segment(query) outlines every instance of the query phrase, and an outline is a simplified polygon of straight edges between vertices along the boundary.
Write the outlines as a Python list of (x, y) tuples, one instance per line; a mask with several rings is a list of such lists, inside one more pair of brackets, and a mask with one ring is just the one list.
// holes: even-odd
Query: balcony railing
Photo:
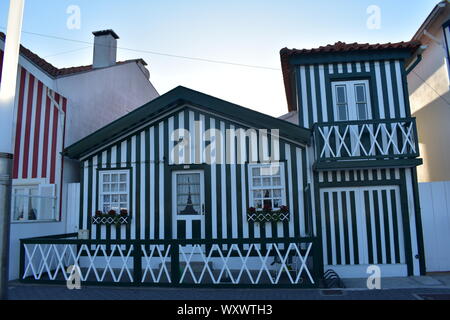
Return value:
[(313, 130), (314, 138), (316, 163), (337, 161), (342, 160), (352, 160), (365, 159), (369, 160), (394, 159), (412, 159), (419, 156), (419, 152), (416, 123), (414, 118), (401, 118), (401, 119), (353, 121), (347, 121), (328, 123), (319, 123), (315, 125)]

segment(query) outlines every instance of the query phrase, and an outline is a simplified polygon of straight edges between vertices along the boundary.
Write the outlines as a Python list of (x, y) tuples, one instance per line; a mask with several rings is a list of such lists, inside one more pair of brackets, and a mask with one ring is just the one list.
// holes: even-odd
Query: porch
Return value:
[(210, 287), (317, 287), (321, 269), (320, 251), (316, 238), (207, 240), (87, 240), (77, 239), (78, 233), (21, 240), (20, 261), (20, 281), (24, 282), (65, 284), (72, 282), (78, 278), (83, 285), (158, 286), (189, 287), (203, 286)]
[(416, 166), (421, 164), (421, 159), (417, 159), (419, 156), (419, 151), (416, 122), (414, 118), (399, 118), (397, 119), (392, 119), (353, 121), (345, 121), (315, 124), (313, 129), (314, 149), (315, 158), (314, 169), (320, 170), (350, 168), (381, 167), (409, 167)]

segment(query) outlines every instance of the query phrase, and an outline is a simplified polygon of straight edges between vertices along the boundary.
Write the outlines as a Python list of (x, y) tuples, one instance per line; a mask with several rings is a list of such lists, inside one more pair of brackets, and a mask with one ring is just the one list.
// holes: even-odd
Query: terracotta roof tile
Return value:
[(367, 52), (381, 50), (394, 50), (398, 49), (407, 50), (413, 53), (420, 47), (421, 43), (418, 41), (401, 42), (380, 44), (358, 43), (347, 43), (339, 41), (331, 45), (321, 46), (317, 48), (307, 49), (292, 49), (284, 48), (280, 50), (281, 63), (284, 83), (288, 105), (288, 111), (295, 111), (294, 103), (291, 100), (293, 89), (291, 83), (291, 79), (290, 75), (292, 71), (291, 67), (289, 63), (289, 58), (296, 55), (309, 54), (332, 53), (343, 53), (348, 52), (363, 51)]
[[(24, 56), (34, 64), (46, 73), (52, 77), (56, 78), (57, 77), (69, 75), (77, 73), (91, 71), (92, 69), (92, 65), (80, 66), (64, 68), (58, 68), (54, 66), (25, 47), (21, 45), (20, 48), (20, 53)], [(131, 60), (119, 61), (115, 64), (118, 65), (123, 64), (131, 62), (139, 62), (145, 66), (147, 63), (142, 59), (129, 59)], [(5, 34), (2, 32), (0, 32), (0, 39), (5, 41)]]

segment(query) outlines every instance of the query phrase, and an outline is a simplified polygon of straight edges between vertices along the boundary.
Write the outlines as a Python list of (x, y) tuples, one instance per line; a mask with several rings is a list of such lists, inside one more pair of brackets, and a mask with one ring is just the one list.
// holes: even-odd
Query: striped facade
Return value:
[[(341, 276), (348, 277), (354, 273), (364, 276), (366, 266), (374, 264), (386, 267), (386, 272), (395, 275), (417, 275), (424, 272), (422, 233), (418, 200), (416, 172), (415, 167), (409, 168), (385, 168), (381, 159), (367, 169), (339, 169), (339, 160), (333, 170), (315, 170), (312, 184), (314, 189), (315, 219), (319, 220), (319, 234), (322, 240), (323, 260), (325, 270), (329, 268), (336, 270)], [(405, 77), (405, 69), (404, 60), (391, 58), (366, 61), (359, 61), (356, 56), (353, 61), (328, 63), (324, 61), (312, 64), (296, 64), (294, 74), (296, 86), (295, 93), (300, 127), (311, 128), (317, 123), (340, 124), (335, 117), (332, 88), (332, 82), (336, 81), (367, 80), (369, 85), (368, 92), (371, 109), (369, 110), (370, 120), (402, 119), (411, 117)], [(312, 163), (316, 162), (314, 146), (308, 149)], [(383, 137), (382, 147), (388, 139)]]
[[(291, 214), (289, 222), (276, 222), (254, 223), (247, 221), (247, 209), (249, 208), (248, 163), (263, 162), (274, 153), (269, 130), (268, 137), (255, 135), (256, 143), (251, 143), (250, 139), (239, 133), (239, 129), (249, 129), (246, 124), (210, 113), (190, 105), (184, 105), (170, 113), (162, 115), (155, 121), (144, 124), (134, 132), (121, 137), (81, 158), (82, 162), (80, 228), (91, 230), (91, 237), (95, 239), (174, 239), (184, 236), (174, 231), (172, 207), (172, 172), (187, 170), (203, 170), (205, 182), (205, 239), (234, 239), (279, 238), (307, 236), (311, 222), (308, 205), (311, 201), (307, 189), (312, 177), (308, 169), (311, 166), (303, 145), (280, 137), (279, 143), (279, 161), (284, 164), (286, 202)], [(131, 223), (125, 226), (91, 225), (91, 218), (99, 205), (98, 173), (103, 169), (130, 169), (130, 210), (132, 217)], [(189, 147), (182, 147), (175, 153), (170, 152), (178, 138), (172, 135), (178, 129), (184, 129), (189, 131), (192, 137), (204, 137), (208, 129), (216, 129), (213, 134), (205, 139), (193, 139)], [(232, 138), (226, 140), (225, 135), (226, 130), (231, 130)], [(238, 153), (244, 161), (238, 162)], [(218, 157), (222, 157), (225, 161), (218, 161)], [(237, 150), (239, 145), (241, 153)], [(196, 126), (196, 121), (201, 124)]]
[[(23, 67), (19, 65), (17, 80), (14, 121), (16, 125), (14, 130), (14, 156), (12, 177), (14, 185), (27, 185), (42, 184), (55, 186), (55, 196), (60, 195), (62, 182), (63, 160), (61, 153), (64, 148), (65, 116), (67, 105), (67, 99), (51, 90), (38, 78)], [(0, 51), (0, 70), (4, 52)]]
[(311, 129), (314, 123), (331, 122), (335, 121), (332, 101), (331, 82), (338, 79), (368, 79), (371, 93), (370, 97), (372, 109), (372, 119), (394, 119), (408, 117), (410, 116), (410, 110), (406, 84), (404, 60), (379, 60), (375, 61), (369, 61), (306, 65), (301, 65), (296, 68), (295, 75), (297, 85), (296, 90), (297, 104), (297, 108), (299, 116), (299, 125)]

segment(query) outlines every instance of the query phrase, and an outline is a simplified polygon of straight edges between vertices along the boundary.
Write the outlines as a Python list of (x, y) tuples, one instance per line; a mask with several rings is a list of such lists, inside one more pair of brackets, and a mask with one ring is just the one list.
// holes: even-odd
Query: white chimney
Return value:
[(102, 68), (111, 66), (116, 64), (117, 46), (117, 39), (119, 39), (118, 35), (112, 30), (108, 29), (109, 30), (105, 30), (93, 32), (94, 38), (93, 68)]

